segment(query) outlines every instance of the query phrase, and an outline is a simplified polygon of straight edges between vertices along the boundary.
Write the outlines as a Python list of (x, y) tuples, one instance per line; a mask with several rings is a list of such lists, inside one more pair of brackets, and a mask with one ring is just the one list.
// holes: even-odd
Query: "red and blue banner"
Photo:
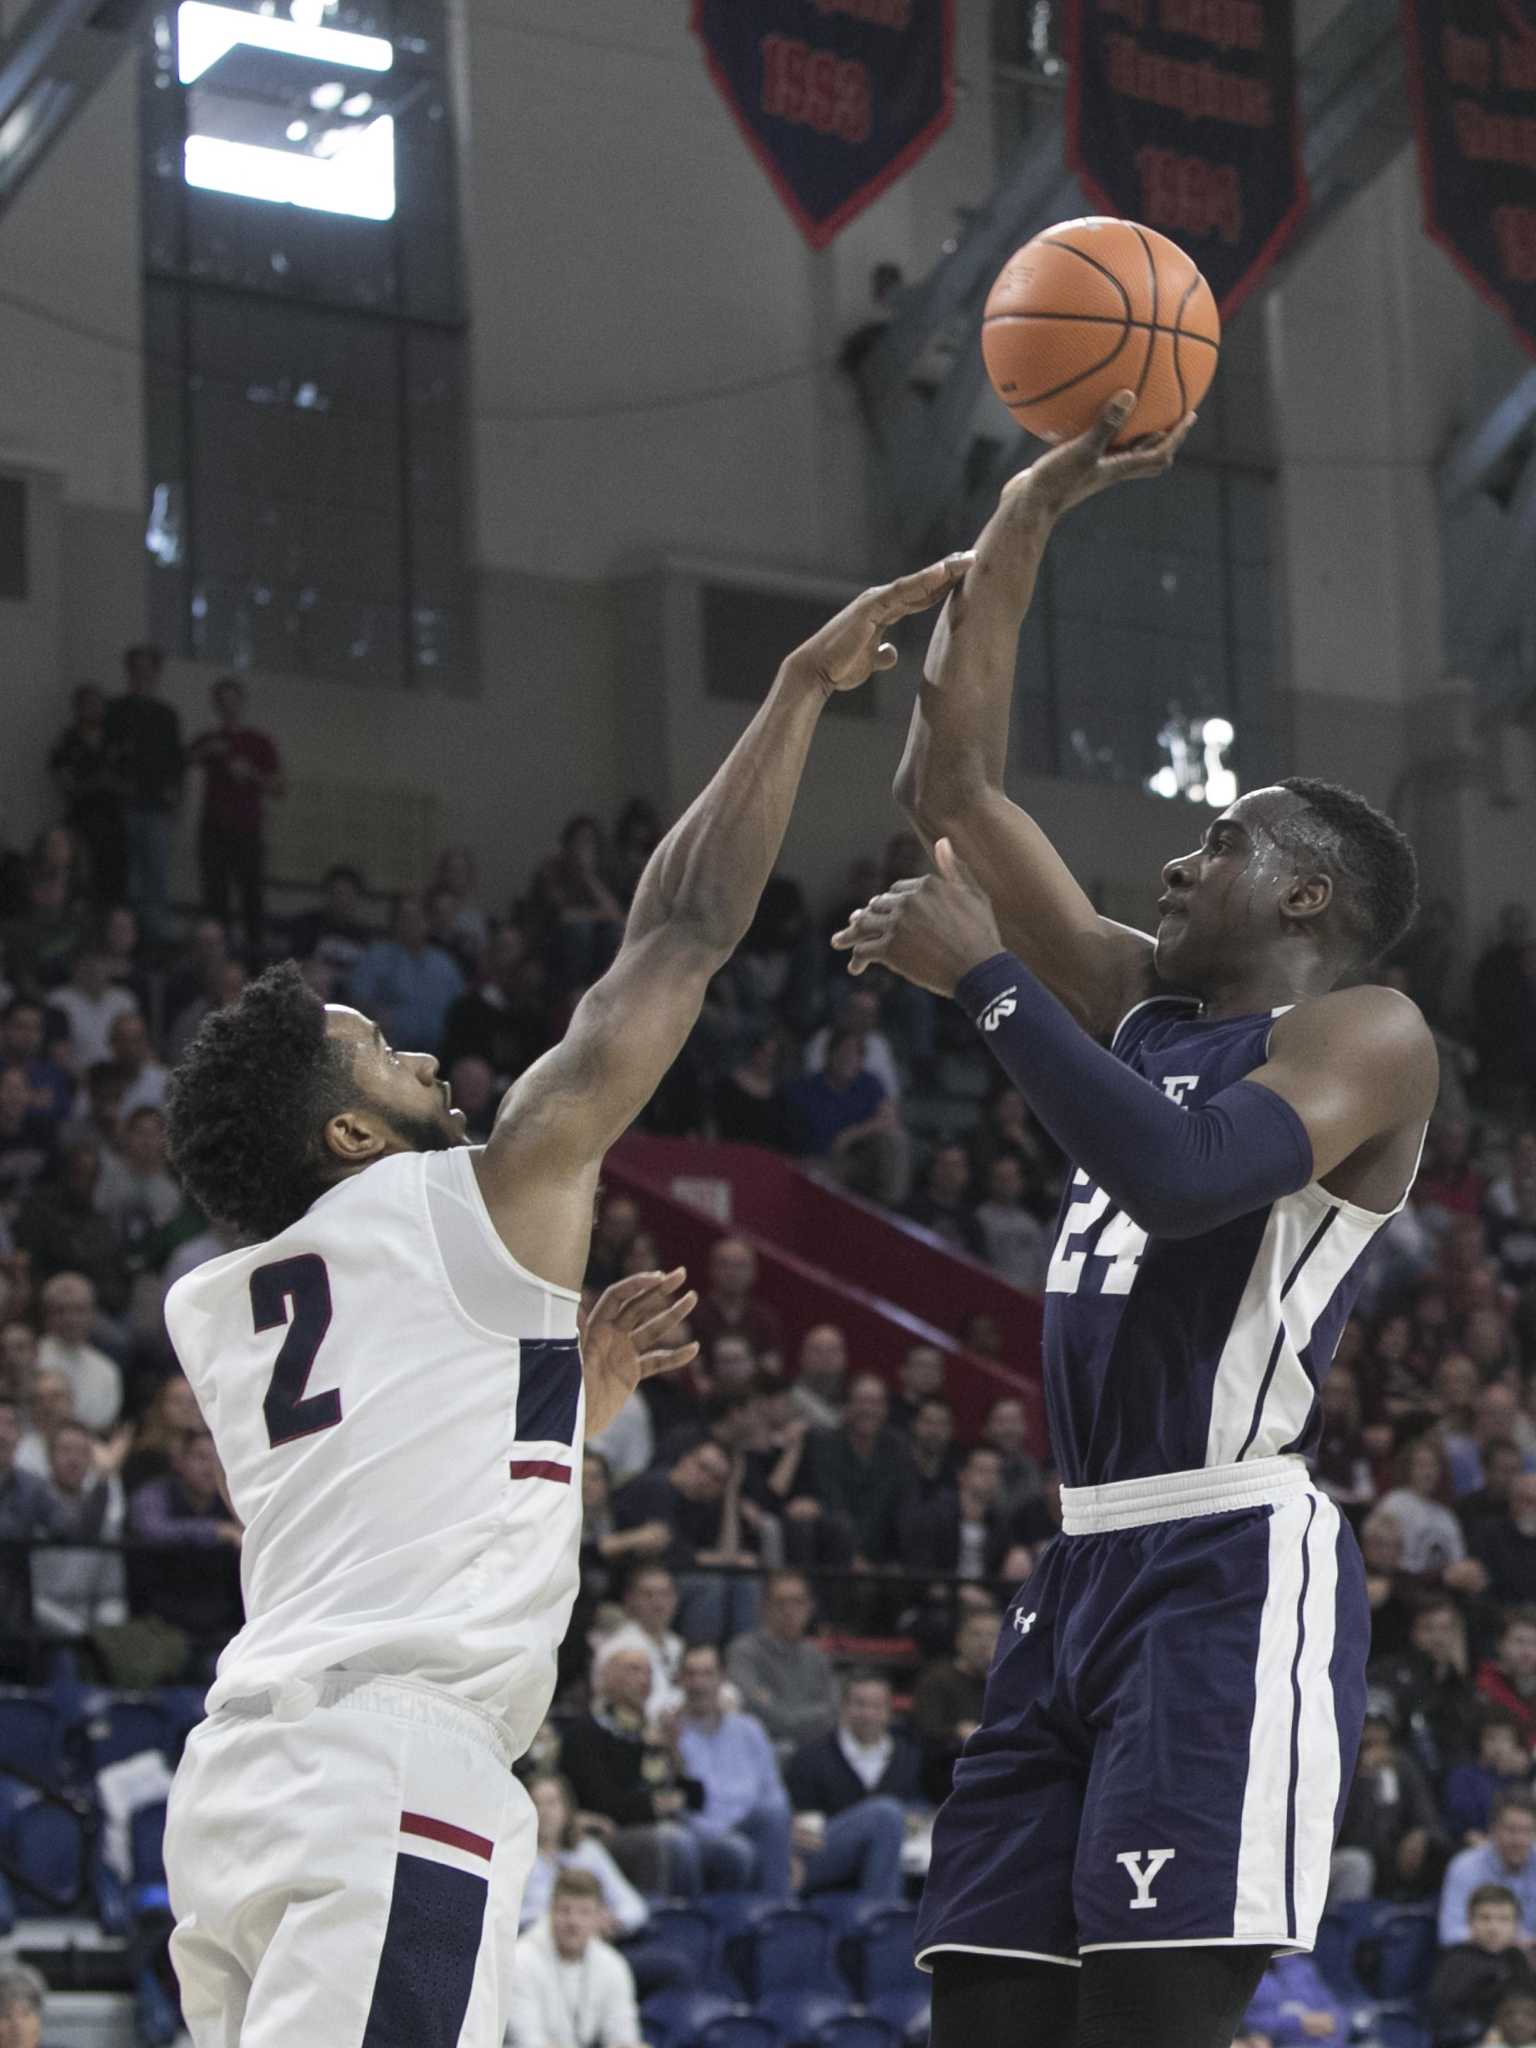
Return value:
[(1066, 53), (1069, 68), (1066, 116), (1068, 161), (1096, 209), (1154, 227), (1185, 249), (1201, 267), (1225, 320), (1231, 316), (1286, 246), (1306, 211), (1309, 193), (1302, 163), (1291, 0), (1068, 0)]
[(953, 112), (954, 0), (694, 0), (692, 28), (702, 41), (709, 73), (748, 143), (808, 242), (819, 249), (911, 167), (947, 125)]
[(1414, 113), (1426, 229), (1478, 291), (1508, 318), (1524, 348), (1536, 354), (1536, 0), (1402, 0), (1402, 22), (1409, 91)]

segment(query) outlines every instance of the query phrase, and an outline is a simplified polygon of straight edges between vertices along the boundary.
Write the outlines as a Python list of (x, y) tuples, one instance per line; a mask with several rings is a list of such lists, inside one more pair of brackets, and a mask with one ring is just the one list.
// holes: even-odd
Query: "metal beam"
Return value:
[(128, 49), (148, 0), (35, 0), (9, 36), (0, 41), (0, 213), (4, 212)]

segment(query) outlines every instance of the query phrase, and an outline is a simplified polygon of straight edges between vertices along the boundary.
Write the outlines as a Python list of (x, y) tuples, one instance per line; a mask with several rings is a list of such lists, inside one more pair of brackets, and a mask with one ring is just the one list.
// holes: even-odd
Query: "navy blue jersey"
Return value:
[[(1149, 1238), (1080, 1170), (1066, 1189), (1046, 1285), (1045, 1388), (1052, 1447), (1065, 1485), (1093, 1485), (1310, 1450), (1320, 1427), (1317, 1393), (1360, 1285), (1362, 1256), (1386, 1218), (1329, 1194), (1317, 1182), (1210, 1232), (1180, 1241)], [(1111, 1051), (1177, 1103), (1194, 1110), (1263, 1065), (1276, 1011), (1205, 1022), (1189, 999), (1157, 996), (1131, 1010), (1115, 1034)]]

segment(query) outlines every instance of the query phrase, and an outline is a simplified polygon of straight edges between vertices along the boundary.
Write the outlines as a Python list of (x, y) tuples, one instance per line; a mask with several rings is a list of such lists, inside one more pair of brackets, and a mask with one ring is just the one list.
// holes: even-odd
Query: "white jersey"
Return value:
[(233, 1504), (245, 1528), (241, 1573), (247, 1623), (221, 1656), (208, 1707), (268, 1691), (278, 1713), (307, 1711), (328, 1669), (413, 1679), (445, 1690), (497, 1716), (520, 1755), (542, 1722), (555, 1686), (555, 1657), (578, 1588), (583, 1391), (574, 1293), (531, 1276), (505, 1250), (481, 1198), (470, 1149), (387, 1157), (330, 1190), (278, 1237), (213, 1259), (176, 1282), (166, 1301), (167, 1328), (214, 1437)]

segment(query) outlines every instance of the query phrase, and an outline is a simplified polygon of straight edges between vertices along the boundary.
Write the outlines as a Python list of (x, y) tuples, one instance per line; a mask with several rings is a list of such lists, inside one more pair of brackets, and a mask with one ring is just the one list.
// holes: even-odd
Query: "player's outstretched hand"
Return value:
[(934, 851), (939, 874), (897, 882), (852, 916), (848, 924), (831, 938), (834, 949), (850, 952), (849, 972), (857, 975), (870, 965), (880, 963), (916, 985), (948, 997), (967, 972), (1004, 949), (990, 901), (958, 858), (949, 840), (940, 838)]
[(696, 1291), (677, 1292), (686, 1282), (686, 1269), (677, 1268), (668, 1273), (649, 1271), (625, 1277), (607, 1288), (590, 1309), (577, 1312), (586, 1398), (586, 1436), (593, 1437), (609, 1425), (642, 1379), (686, 1366), (699, 1352), (698, 1342), (667, 1343), (697, 1304)]
[(816, 682), (829, 693), (859, 688), (873, 672), (893, 667), (898, 659), (897, 648), (884, 638), (885, 631), (902, 618), (933, 608), (963, 579), (975, 557), (968, 552), (951, 555), (925, 569), (862, 593), (788, 657), (787, 666)]
[(1191, 411), (1169, 432), (1143, 437), (1125, 449), (1109, 453), (1110, 444), (1134, 408), (1136, 395), (1128, 389), (1114, 394), (1092, 428), (1046, 453), (1003, 487), (1002, 502), (1042, 513), (1052, 519), (1116, 483), (1160, 475), (1170, 467), (1197, 417)]

